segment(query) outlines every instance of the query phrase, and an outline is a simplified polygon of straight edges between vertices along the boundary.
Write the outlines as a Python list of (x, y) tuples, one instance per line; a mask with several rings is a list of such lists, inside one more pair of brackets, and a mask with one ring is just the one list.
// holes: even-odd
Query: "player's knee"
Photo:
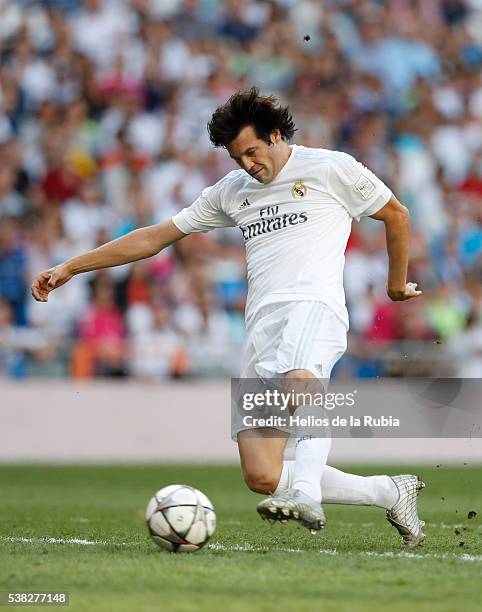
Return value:
[(248, 471), (244, 471), (244, 479), (246, 484), (251, 491), (258, 493), (267, 494), (274, 493), (278, 485), (279, 475), (275, 475), (271, 473), (253, 470), (255, 471), (246, 470)]
[(284, 387), (286, 392), (289, 392), (291, 390), (298, 392), (309, 391), (316, 383), (316, 379), (310, 371), (306, 370), (292, 370), (284, 374)]
[(302, 369), (298, 370), (293, 370), (289, 371), (284, 374), (284, 378), (287, 379), (293, 380), (294, 379), (310, 379), (314, 377), (312, 372), (308, 371), (310, 370), (305, 370)]
[(283, 390), (287, 395), (297, 399), (293, 399), (289, 407), (290, 411), (293, 412), (300, 403), (311, 403), (311, 398), (317, 393), (323, 393), (323, 386), (313, 373), (307, 370), (299, 369), (301, 370), (293, 370), (289, 371), (284, 374), (284, 381)]

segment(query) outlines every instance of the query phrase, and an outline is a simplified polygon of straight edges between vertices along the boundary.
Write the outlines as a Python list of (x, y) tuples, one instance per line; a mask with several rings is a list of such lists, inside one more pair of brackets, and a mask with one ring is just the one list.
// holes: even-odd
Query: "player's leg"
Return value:
[[(375, 506), (385, 509), (387, 513), (387, 520), (399, 531), (404, 545), (415, 546), (423, 541), (425, 537), (422, 530), (425, 523), (418, 518), (417, 499), (419, 491), (425, 486), (419, 477), (412, 475), (400, 475), (392, 477), (385, 475), (363, 476), (347, 473), (327, 465), (323, 468), (321, 479), (322, 504), (341, 504)], [(293, 486), (295, 469), (295, 461), (284, 461), (276, 494), (281, 496)]]
[[(310, 396), (324, 397), (328, 380), (333, 366), (346, 349), (346, 328), (337, 316), (323, 303), (307, 301), (290, 304), (284, 313), (281, 336), (271, 368), (271, 372), (282, 376), (285, 395), (294, 390), (294, 395), (307, 398), (306, 402), (296, 402), (291, 408), (292, 415), (302, 420), (306, 417), (323, 417), (322, 408), (314, 402), (310, 402)], [(324, 526), (325, 519), (321, 506), (321, 474), (326, 463), (331, 444), (328, 432), (311, 427), (303, 428), (303, 424), (293, 418), (291, 422), (297, 427), (294, 435), (296, 442), (295, 467), (292, 488), (280, 498), (272, 496), (258, 504), (258, 511), (263, 518), (273, 517), (281, 520), (286, 515), (300, 522), (311, 530), (318, 530)], [(257, 368), (266, 365), (262, 362)]]
[[(423, 522), (419, 520), (417, 509), (417, 494), (424, 484), (415, 476), (407, 475), (392, 477), (386, 475), (364, 476), (347, 473), (325, 464), (321, 477), (322, 503), (327, 504), (342, 504), (375, 506), (387, 509), (387, 518), (402, 536), (404, 544), (413, 546), (421, 542), (425, 537), (422, 532)], [(255, 492), (280, 496), (293, 487), (295, 468), (295, 461), (282, 460), (287, 437), (282, 432), (266, 429), (255, 429), (238, 432), (238, 445), (244, 479), (248, 487)], [(267, 518), (276, 518), (278, 514), (277, 509), (274, 517), (268, 514)], [(288, 518), (283, 515), (282, 520)]]
[[(321, 503), (322, 496), (321, 489), (321, 476), (331, 448), (331, 438), (328, 430), (311, 426), (296, 426), (296, 440), (295, 465), (292, 488), (301, 491), (315, 501)], [(285, 386), (286, 392), (292, 392), (300, 397), (313, 397), (317, 391), (324, 396), (325, 390), (320, 382), (310, 370), (291, 370), (284, 375)], [(295, 405), (291, 407), (292, 415), (301, 419), (317, 418), (323, 418), (322, 406), (306, 405)]]
[(298, 369), (286, 372), (284, 376), (284, 393), (294, 398), (302, 398), (302, 402), (296, 401), (290, 408), (291, 413), (296, 420), (295, 431), (296, 447), (292, 486), (282, 494), (278, 488), (277, 492), (258, 504), (257, 509), (262, 518), (278, 520), (295, 519), (313, 532), (325, 526), (325, 518), (321, 505), (321, 477), (331, 446), (331, 440), (326, 429), (303, 424), (323, 417), (322, 407), (306, 400), (315, 397), (315, 392), (324, 397), (324, 388), (318, 378), (309, 370)]
[(322, 503), (337, 504), (362, 505), (376, 506), (387, 509), (393, 507), (398, 498), (398, 492), (395, 484), (389, 476), (385, 475), (363, 476), (347, 473), (330, 466), (325, 466), (322, 476)]
[(274, 494), (277, 490), (283, 468), (283, 455), (288, 435), (284, 432), (267, 428), (260, 428), (240, 431), (237, 436), (239, 454), (244, 479), (248, 487), (254, 492), (266, 494)]
[[(388, 475), (363, 476), (347, 473), (326, 464), (323, 469), (321, 478), (322, 504), (339, 504), (375, 506), (388, 509), (394, 506), (398, 499), (398, 492), (395, 482)], [(278, 491), (282, 492), (293, 487), (295, 467), (295, 461), (283, 461)]]
[[(276, 491), (283, 465), (284, 451), (289, 434), (280, 430), (271, 428), (256, 428), (246, 429), (238, 411), (233, 411), (232, 416), (232, 436), (238, 443), (241, 466), (245, 482), (250, 489), (256, 492), (264, 494), (271, 494)], [(256, 367), (261, 359), (268, 361), (275, 360), (281, 337), (283, 322), (283, 313), (278, 313), (279, 307), (273, 306), (262, 308), (247, 330), (247, 337), (243, 352), (240, 380), (246, 382), (246, 390), (253, 391), (253, 380), (260, 380)], [(242, 383), (238, 392), (241, 397), (243, 393)], [(258, 354), (261, 346), (262, 357)]]

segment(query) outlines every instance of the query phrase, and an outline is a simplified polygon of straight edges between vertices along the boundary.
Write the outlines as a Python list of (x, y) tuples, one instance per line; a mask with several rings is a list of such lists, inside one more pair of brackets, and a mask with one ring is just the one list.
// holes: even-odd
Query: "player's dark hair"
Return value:
[(258, 87), (253, 87), (246, 91), (239, 91), (232, 95), (225, 104), (217, 108), (207, 126), (210, 139), (215, 147), (225, 147), (237, 137), (243, 127), (252, 126), (258, 138), (270, 143), (270, 135), (278, 128), (284, 141), (290, 141), (296, 130), (293, 119), (288, 106), (282, 107), (274, 96), (260, 96)]

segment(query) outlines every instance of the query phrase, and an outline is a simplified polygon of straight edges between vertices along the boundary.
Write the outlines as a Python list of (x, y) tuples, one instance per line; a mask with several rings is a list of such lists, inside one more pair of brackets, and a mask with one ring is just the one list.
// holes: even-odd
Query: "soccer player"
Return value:
[[(194, 203), (163, 223), (139, 229), (41, 273), (32, 285), (32, 294), (37, 301), (47, 301), (49, 293), (80, 273), (128, 263), (152, 256), (188, 234), (229, 226), (239, 227), (245, 240), (249, 286), (246, 310), (247, 336), (241, 378), (282, 378), (290, 385), (296, 386), (312, 379), (329, 379), (332, 368), (345, 351), (348, 320), (343, 287), (344, 254), (353, 219), (369, 216), (384, 223), (389, 262), (387, 292), (391, 300), (400, 301), (415, 298), (421, 294), (416, 285), (407, 281), (409, 223), (408, 211), (375, 175), (352, 157), (341, 152), (288, 144), (296, 128), (288, 107), (282, 107), (274, 97), (262, 97), (256, 88), (235, 94), (215, 111), (208, 125), (209, 138), (216, 147), (224, 147), (239, 167), (205, 190)], [(325, 518), (321, 502), (379, 506), (386, 509), (388, 521), (400, 532), (404, 544), (414, 546), (425, 538), (417, 510), (417, 493), (424, 485), (415, 475), (365, 477), (344, 473), (326, 464), (332, 440), (328, 437), (300, 436), (296, 439), (295, 461), (284, 461), (287, 432), (264, 428), (248, 429), (241, 427), (235, 432), (245, 481), (251, 490), (268, 495), (257, 507), (262, 518), (281, 521), (296, 520), (313, 532), (325, 526)], [(297, 406), (295, 410), (310, 410), (310, 406)]]

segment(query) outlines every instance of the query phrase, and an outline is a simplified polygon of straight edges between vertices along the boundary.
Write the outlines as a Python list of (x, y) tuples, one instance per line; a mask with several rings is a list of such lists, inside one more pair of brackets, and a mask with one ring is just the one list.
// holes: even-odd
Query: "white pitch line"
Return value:
[[(423, 559), (428, 558), (461, 561), (482, 562), (482, 555), (474, 555), (466, 554), (458, 555), (450, 553), (414, 553), (406, 551), (397, 552), (389, 551), (382, 553), (371, 551), (362, 551), (357, 553), (343, 552), (341, 553), (335, 549), (320, 549), (317, 554), (328, 556), (337, 556), (342, 555), (366, 557), (385, 558)], [(248, 544), (242, 545), (227, 546), (221, 543), (213, 543), (206, 546), (208, 549), (229, 552), (273, 552), (296, 553), (308, 552), (301, 549), (285, 548), (270, 548), (266, 547), (258, 548)]]
[(226, 552), (279, 552), (296, 553), (300, 553), (305, 552), (301, 549), (289, 548), (271, 548), (265, 547), (261, 548), (259, 547), (255, 547), (248, 543), (241, 545), (235, 545), (227, 546), (221, 543), (214, 543), (206, 545), (206, 549), (215, 550)]
[[(336, 549), (321, 549), (317, 553), (324, 556), (338, 556), (342, 555), (363, 557), (382, 558), (417, 559), (428, 559), (451, 560), (469, 562), (482, 562), (482, 555), (473, 555), (465, 553), (460, 555), (449, 553), (417, 553), (405, 551), (398, 552), (388, 551), (382, 553), (371, 551), (361, 551), (357, 553), (344, 552), (340, 552)], [(74, 538), (67, 539), (50, 537), (40, 538), (29, 538), (23, 537), (1, 536), (0, 541), (15, 542), (33, 544), (68, 544), (85, 546), (92, 545), (136, 546), (136, 543), (113, 542), (105, 541), (89, 540)], [(256, 547), (248, 543), (241, 545), (227, 545), (219, 543), (206, 544), (206, 548), (214, 551), (231, 552), (252, 552), (256, 553), (263, 552), (278, 552), (299, 554), (307, 551), (297, 548), (282, 548)]]
[(415, 553), (404, 551), (398, 553), (391, 551), (387, 551), (383, 553), (378, 553), (370, 551), (364, 551), (356, 554), (360, 556), (373, 557), (395, 558), (422, 559), (429, 558), (447, 560), (457, 560), (477, 562), (482, 562), (482, 555), (471, 555), (466, 553), (459, 555), (451, 553)]
[(126, 543), (116, 543), (105, 541), (88, 540), (75, 538), (71, 538), (67, 539), (50, 537), (40, 538), (12, 537), (0, 537), (0, 540), (12, 542), (43, 544), (64, 544), (87, 545), (107, 545), (111, 544), (123, 546), (130, 545)]

